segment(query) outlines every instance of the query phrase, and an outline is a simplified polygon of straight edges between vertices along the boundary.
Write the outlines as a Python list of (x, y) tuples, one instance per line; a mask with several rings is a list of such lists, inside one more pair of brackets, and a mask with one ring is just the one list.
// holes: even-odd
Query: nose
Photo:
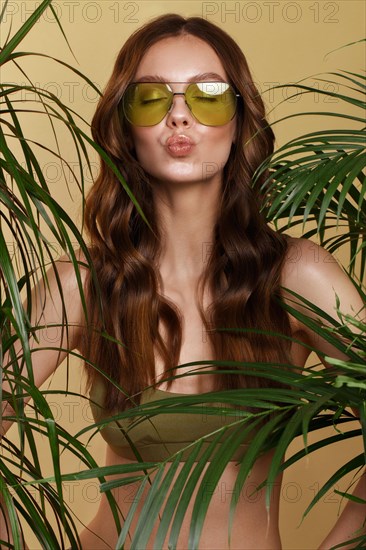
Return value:
[(173, 99), (172, 104), (168, 113), (166, 122), (168, 126), (173, 128), (180, 127), (189, 127), (193, 121), (193, 117), (189, 108), (185, 101), (185, 94), (182, 92), (175, 92), (173, 95)]

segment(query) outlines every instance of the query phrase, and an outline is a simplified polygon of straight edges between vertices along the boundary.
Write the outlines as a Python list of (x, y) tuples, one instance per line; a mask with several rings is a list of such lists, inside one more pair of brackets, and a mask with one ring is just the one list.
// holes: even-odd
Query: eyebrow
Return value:
[[(200, 73), (195, 75), (190, 78), (188, 78), (186, 82), (198, 82), (202, 81), (211, 80), (222, 82), (226, 82), (225, 78), (224, 78), (216, 73), (212, 72), (207, 72), (205, 73)], [(175, 82), (158, 75), (144, 75), (138, 79), (134, 79), (134, 82), (168, 82), (166, 83)]]

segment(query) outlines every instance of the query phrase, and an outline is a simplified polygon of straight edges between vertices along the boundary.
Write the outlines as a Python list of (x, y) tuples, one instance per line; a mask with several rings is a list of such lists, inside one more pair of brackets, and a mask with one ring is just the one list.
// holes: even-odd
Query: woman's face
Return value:
[[(146, 127), (131, 126), (131, 130), (137, 158), (145, 171), (158, 181), (168, 183), (190, 183), (215, 180), (221, 182), (223, 169), (228, 159), (231, 147), (235, 137), (236, 117), (223, 126), (206, 126), (197, 121), (191, 113), (182, 95), (175, 95), (170, 110), (160, 123), (154, 126)], [(168, 82), (174, 92), (184, 92), (188, 84), (170, 84), (173, 83), (187, 83), (191, 81), (228, 81), (227, 76), (219, 58), (211, 46), (205, 42), (191, 35), (162, 39), (148, 49), (141, 61), (134, 79), (146, 81), (157, 80)]]

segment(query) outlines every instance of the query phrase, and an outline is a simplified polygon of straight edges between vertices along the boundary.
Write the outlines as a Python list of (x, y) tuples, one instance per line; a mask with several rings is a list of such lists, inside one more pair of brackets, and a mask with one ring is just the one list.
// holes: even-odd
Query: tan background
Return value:
[[(148, 0), (134, 2), (106, 1), (58, 2), (54, 4), (78, 63), (72, 57), (49, 9), (22, 44), (20, 50), (46, 53), (74, 65), (102, 90), (111, 72), (116, 55), (126, 38), (137, 28), (150, 18), (168, 12), (175, 12), (186, 16), (200, 15), (221, 26), (238, 42), (247, 57), (255, 81), (262, 92), (275, 83), (294, 82), (309, 76), (342, 68), (356, 72), (365, 65), (363, 45), (358, 45), (335, 52), (324, 58), (327, 53), (365, 36), (365, 4), (360, 0), (316, 1), (286, 1), (216, 2), (181, 1), (161, 2)], [(281, 525), (284, 550), (316, 548), (334, 521), (340, 507), (340, 497), (332, 493), (322, 500), (316, 508), (300, 525), (302, 514), (311, 498), (330, 474), (342, 463), (360, 452), (361, 442), (339, 444), (324, 452), (320, 451), (287, 471), (282, 494)], [(96, 94), (91, 88), (67, 69), (45, 59), (36, 58), (21, 62), (22, 67), (34, 83), (51, 91), (89, 122), (96, 107)], [(79, 195), (72, 177), (66, 166), (64, 176), (57, 159), (35, 148), (43, 163), (43, 169), (52, 191), (79, 224), (81, 219)], [(66, 500), (85, 524), (93, 518), (99, 498), (97, 484), (93, 481), (82, 484), (65, 484)], [(71, 397), (67, 400), (51, 397), (51, 402), (56, 419), (74, 434), (92, 421), (86, 403)], [(275, 128), (279, 145), (297, 133), (338, 126), (340, 122), (332, 119), (324, 121), (311, 117), (299, 118)], [(307, 110), (336, 110), (341, 107), (337, 101), (309, 96), (275, 110), (270, 116), (270, 120), (277, 120), (286, 113)], [(24, 118), (27, 136), (54, 148), (55, 144), (46, 117), (34, 115), (30, 120)], [(8, 12), (13, 14), (13, 32), (28, 18), (35, 5), (32, 1), (9, 2)], [(62, 155), (68, 162), (77, 163), (77, 157), (68, 134), (56, 125)], [(70, 363), (71, 389), (83, 392), (80, 364), (76, 360)], [(10, 82), (26, 83), (25, 77), (13, 66), (2, 71), (1, 79)], [(89, 449), (97, 461), (103, 464), (104, 442), (99, 436), (92, 440)], [(66, 368), (64, 364), (58, 370), (51, 383), (51, 388), (65, 388)], [(278, 91), (274, 95), (264, 95), (269, 111), (283, 99), (283, 91)], [(65, 458), (64, 471), (75, 471), (81, 466), (74, 461)], [(45, 473), (50, 471), (47, 444), (40, 441), (45, 459)], [(27, 93), (21, 98), (30, 101), (35, 99), (34, 93)], [(290, 454), (302, 446), (302, 441), (291, 446)], [(4, 30), (10, 26), (10, 14), (4, 22)], [(16, 438), (16, 431), (12, 427), (12, 435)], [(66, 184), (70, 184), (71, 198)], [(96, 174), (97, 163), (92, 166)], [(2, 45), (6, 35), (3, 31)]]

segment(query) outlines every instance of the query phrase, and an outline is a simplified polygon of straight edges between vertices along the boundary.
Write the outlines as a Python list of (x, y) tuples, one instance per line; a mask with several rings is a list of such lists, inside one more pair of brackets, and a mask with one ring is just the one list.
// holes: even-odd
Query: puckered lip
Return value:
[(169, 147), (181, 145), (184, 146), (191, 146), (195, 145), (194, 141), (188, 136), (187, 136), (183, 134), (175, 134), (171, 136), (166, 140), (166, 146)]

